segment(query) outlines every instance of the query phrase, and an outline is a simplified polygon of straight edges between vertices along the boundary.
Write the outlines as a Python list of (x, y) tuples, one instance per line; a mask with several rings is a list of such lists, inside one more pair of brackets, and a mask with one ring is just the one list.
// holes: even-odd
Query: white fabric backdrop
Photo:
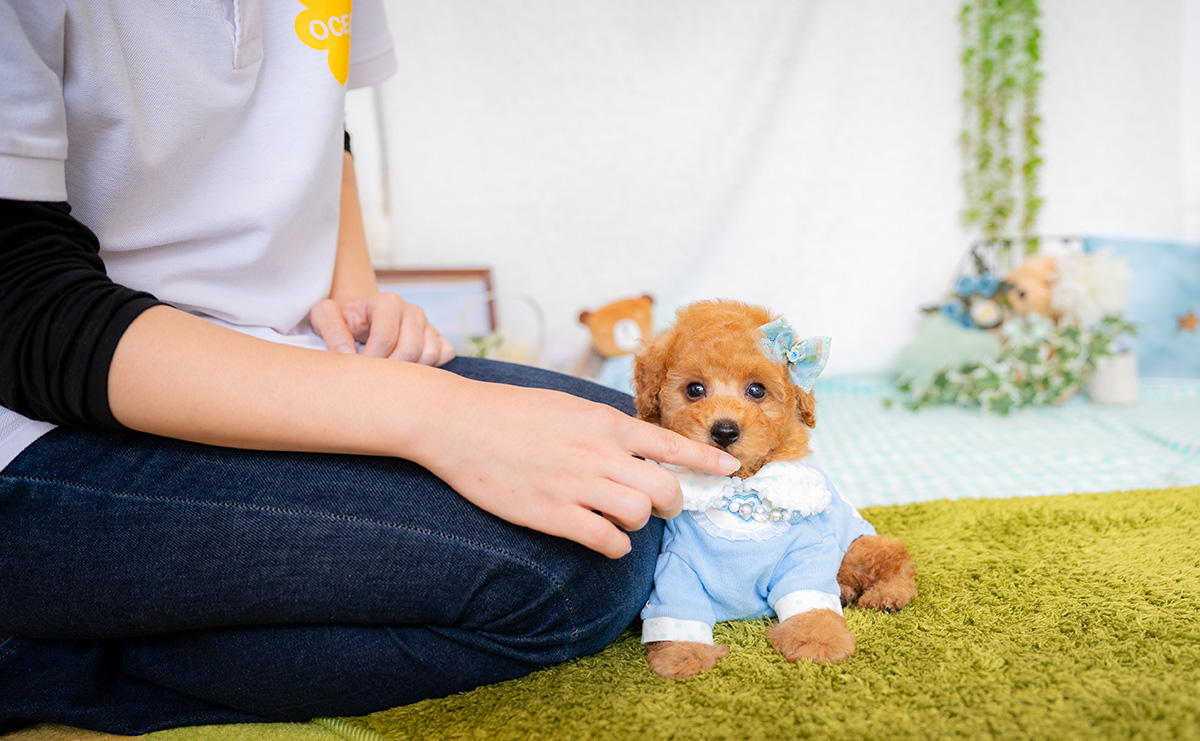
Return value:
[[(916, 328), (918, 306), (938, 299), (971, 237), (960, 228), (958, 2), (950, 0), (610, 0), (602, 2), (427, 0), (388, 0), (400, 71), (377, 92), (378, 112), (359, 100), (349, 112), (378, 263), (403, 266), (491, 265), (499, 291), (532, 295), (546, 311), (551, 365), (567, 366), (588, 343), (577, 313), (619, 298), (651, 293), (666, 321), (673, 305), (722, 295), (758, 302), (785, 313), (799, 331), (835, 337), (828, 374), (883, 372)], [(1195, 49), (1198, 0), (1044, 0), (1044, 233), (1188, 238), (1184, 211), (1197, 209), (1195, 148), (1184, 124), (1195, 119)], [(386, 167), (371, 162), (369, 134), (379, 120)]]

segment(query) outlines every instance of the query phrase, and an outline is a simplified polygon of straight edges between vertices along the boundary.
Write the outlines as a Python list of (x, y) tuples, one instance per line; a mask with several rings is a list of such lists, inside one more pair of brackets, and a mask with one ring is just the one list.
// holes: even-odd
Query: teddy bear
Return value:
[(574, 375), (593, 378), (601, 384), (631, 393), (633, 357), (653, 335), (653, 298), (647, 294), (639, 297), (618, 300), (591, 311), (585, 310), (580, 313), (579, 320), (591, 333), (591, 345), (574, 369)]
[(1031, 256), (1007, 275), (1005, 281), (1010, 286), (1005, 295), (1011, 311), (1018, 316), (1041, 315), (1058, 324), (1063, 322), (1088, 327), (1107, 317), (1121, 314), (1125, 309), (1130, 272), (1127, 265), (1106, 253), (1076, 253), (1054, 256), (1041, 254)]
[(1028, 258), (1006, 276), (1005, 282), (1010, 286), (1005, 294), (1009, 308), (1018, 316), (1038, 315), (1045, 316), (1056, 322), (1062, 317), (1053, 307), (1053, 286), (1057, 277), (1056, 259), (1048, 255), (1035, 255)]

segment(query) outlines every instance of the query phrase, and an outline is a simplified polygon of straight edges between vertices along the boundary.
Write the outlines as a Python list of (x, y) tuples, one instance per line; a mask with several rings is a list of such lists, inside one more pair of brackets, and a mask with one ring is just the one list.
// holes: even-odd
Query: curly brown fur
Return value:
[[(760, 327), (778, 318), (767, 309), (733, 301), (706, 301), (679, 309), (674, 326), (662, 333), (634, 359), (635, 406), (640, 417), (699, 442), (723, 448), (743, 463), (734, 475), (747, 479), (769, 462), (801, 459), (810, 453), (808, 431), (816, 426), (815, 398), (792, 383), (784, 366), (768, 357), (759, 344), (763, 337)], [(851, 543), (837, 575), (844, 603), (893, 613), (907, 605), (915, 593), (915, 568), (910, 555), (899, 540), (878, 536), (864, 536)], [(795, 615), (771, 627), (766, 634), (773, 646), (790, 661), (806, 658), (818, 662), (843, 660), (855, 652), (855, 639), (842, 616), (830, 610), (818, 609)], [(685, 642), (647, 643), (650, 667), (661, 676), (679, 678), (704, 672), (729, 652), (727, 647)], [(721, 440), (716, 433), (718, 423), (734, 422), (739, 432), (735, 441)], [(749, 392), (756, 383), (766, 392), (759, 399)], [(688, 395), (692, 383), (703, 387), (703, 395)]]
[(647, 652), (647, 661), (653, 671), (664, 678), (679, 679), (694, 676), (712, 668), (718, 660), (729, 654), (729, 647), (725, 645), (712, 645), (701, 643), (677, 641), (660, 641), (646, 644)]
[(786, 659), (793, 662), (805, 658), (817, 663), (844, 660), (854, 654), (856, 641), (843, 616), (829, 609), (818, 609), (795, 615), (768, 628), (766, 636), (771, 645)]
[[(715, 423), (725, 419), (736, 421), (741, 432), (738, 440), (724, 448), (744, 464), (734, 475), (744, 478), (754, 475), (767, 461), (799, 459), (809, 454), (808, 431), (816, 425), (814, 396), (793, 385), (784, 366), (771, 360), (758, 345), (763, 336), (758, 327), (777, 318), (766, 309), (737, 302), (697, 302), (678, 311), (675, 325), (661, 334), (635, 359), (634, 382), (636, 388), (635, 405), (640, 417), (702, 443), (714, 444), (711, 432)], [(685, 392), (691, 383), (700, 383), (706, 390), (704, 398), (691, 400)], [(761, 384), (767, 395), (757, 400), (746, 393), (754, 383)]]
[(915, 566), (911, 557), (901, 541), (886, 536), (861, 536), (851, 544), (844, 556), (837, 576), (843, 603), (886, 612), (896, 612), (908, 604), (916, 593)]

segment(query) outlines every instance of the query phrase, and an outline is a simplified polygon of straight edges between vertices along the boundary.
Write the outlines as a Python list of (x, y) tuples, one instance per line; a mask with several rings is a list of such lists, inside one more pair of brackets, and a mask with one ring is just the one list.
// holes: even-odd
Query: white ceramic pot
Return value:
[(1116, 355), (1100, 359), (1094, 372), (1088, 382), (1088, 393), (1092, 402), (1102, 404), (1132, 404), (1138, 402), (1138, 382), (1137, 357), (1135, 353), (1127, 351)]

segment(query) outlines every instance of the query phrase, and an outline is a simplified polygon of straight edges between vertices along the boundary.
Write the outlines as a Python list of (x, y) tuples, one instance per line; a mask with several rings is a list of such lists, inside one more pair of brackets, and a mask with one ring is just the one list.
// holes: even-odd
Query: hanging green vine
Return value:
[(1008, 240), (1017, 237), (1027, 253), (1037, 251), (1037, 220), (1042, 204), (1038, 186), (1041, 165), (1038, 102), (1041, 81), (1039, 11), (1037, 0), (966, 0), (959, 15), (963, 42), (962, 60), (964, 72), (962, 149), (966, 208), (963, 216), (968, 226), (979, 228), (985, 241), (1001, 244), (1000, 252), (1007, 252)]

